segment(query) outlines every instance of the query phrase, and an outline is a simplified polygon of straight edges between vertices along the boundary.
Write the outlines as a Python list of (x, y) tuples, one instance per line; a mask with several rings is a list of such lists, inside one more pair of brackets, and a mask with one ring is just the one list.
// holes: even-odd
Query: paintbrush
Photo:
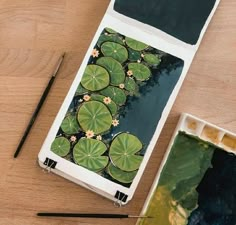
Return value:
[(40, 212), (42, 213), (37, 213), (37, 216), (42, 217), (70, 217), (77, 218), (75, 217), (86, 218), (115, 218), (119, 219), (124, 218), (151, 218), (153, 217), (145, 216), (132, 215), (124, 214), (100, 214), (82, 213), (56, 213)]
[(20, 143), (19, 143), (17, 148), (14, 154), (14, 158), (16, 158), (20, 152), (25, 141), (34, 123), (41, 108), (49, 92), (52, 85), (59, 70), (64, 58), (65, 54), (65, 52), (60, 58), (58, 62), (54, 72), (51, 77), (44, 91), (36, 108), (25, 131), (23, 136), (21, 139)]

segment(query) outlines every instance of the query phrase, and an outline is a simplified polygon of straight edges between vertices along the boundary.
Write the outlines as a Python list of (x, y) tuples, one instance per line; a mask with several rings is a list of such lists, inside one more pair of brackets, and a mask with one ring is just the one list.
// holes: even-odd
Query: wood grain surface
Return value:
[[(114, 207), (112, 202), (56, 175), (44, 173), (36, 162), (38, 153), (57, 112), (72, 82), (91, 41), (110, 1), (107, 0), (0, 0), (0, 175), (0, 225), (87, 225), (91, 224), (104, 225), (134, 225), (136, 221), (132, 219), (58, 219), (38, 218), (34, 215), (40, 211), (56, 211), (102, 213), (120, 213), (139, 214), (141, 210), (177, 122), (181, 112), (187, 112), (192, 114), (231, 131), (236, 133), (236, 0), (222, 0), (204, 38), (166, 123), (147, 167), (132, 201), (127, 206), (118, 209)], [(59, 56), (65, 51), (67, 52), (64, 63), (47, 99), (29, 135), (18, 159), (13, 159), (13, 155), (18, 143), (54, 68)]]

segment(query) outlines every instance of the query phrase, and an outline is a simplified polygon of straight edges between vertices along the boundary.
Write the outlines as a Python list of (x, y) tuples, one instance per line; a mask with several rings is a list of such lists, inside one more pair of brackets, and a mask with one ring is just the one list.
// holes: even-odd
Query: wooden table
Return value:
[[(236, 0), (222, 0), (220, 5), (211, 23), (167, 121), (144, 175), (133, 199), (126, 207), (118, 209), (113, 207), (113, 203), (87, 190), (56, 175), (43, 173), (36, 161), (37, 155), (58, 110), (72, 82), (110, 0), (13, 0), (9, 1), (0, 0), (0, 174), (0, 225), (70, 225), (79, 224), (116, 225), (134, 225), (136, 220), (130, 219), (125, 220), (61, 219), (42, 219), (35, 216), (37, 211), (54, 211), (101, 212), (139, 214), (164, 154), (166, 148), (181, 112), (187, 112), (198, 116), (226, 129), (236, 133)], [(60, 54), (66, 50), (67, 55), (63, 66), (28, 138), (18, 159), (13, 159), (13, 154), (25, 128), (46, 85), (57, 60)]]

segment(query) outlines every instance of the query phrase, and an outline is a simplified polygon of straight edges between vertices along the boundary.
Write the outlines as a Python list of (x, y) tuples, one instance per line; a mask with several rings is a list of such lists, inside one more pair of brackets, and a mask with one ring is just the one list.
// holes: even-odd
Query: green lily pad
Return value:
[(118, 33), (117, 32), (110, 28), (105, 28), (106, 31), (112, 34)]
[(125, 76), (124, 70), (121, 64), (116, 60), (110, 57), (102, 57), (98, 59), (96, 63), (97, 64), (103, 67), (109, 72), (110, 76), (110, 84), (117, 86), (122, 83), (124, 82)]
[(82, 104), (78, 112), (78, 121), (81, 127), (85, 132), (89, 130), (94, 132), (94, 134), (99, 134), (109, 130), (111, 126), (112, 122), (112, 118), (111, 114), (109, 110), (103, 103), (96, 101), (90, 101)]
[(106, 145), (102, 142), (94, 139), (81, 138), (79, 141), (74, 147), (73, 151), (73, 155), (74, 159), (77, 164), (86, 168), (92, 171), (96, 172), (100, 171), (106, 167), (110, 159), (106, 156), (102, 156), (105, 152), (107, 149)]
[(132, 49), (136, 51), (141, 51), (147, 48), (148, 46), (148, 45), (142, 42), (140, 42), (131, 38), (127, 37), (124, 39), (126, 40), (126, 44)]
[(104, 34), (100, 36), (98, 41), (97, 43), (98, 47), (101, 47), (102, 44), (106, 42), (113, 42), (117, 43), (121, 45), (124, 45), (124, 43), (122, 39), (117, 35), (106, 35)]
[(134, 80), (134, 79), (127, 77), (125, 81), (125, 89), (132, 92), (136, 90), (137, 89), (137, 85), (135, 81)]
[(121, 63), (125, 62), (128, 58), (128, 53), (127, 49), (123, 46), (119, 44), (112, 42), (106, 42), (102, 44), (101, 49), (102, 53), (107, 57), (111, 57), (120, 62)]
[(142, 81), (146, 80), (151, 76), (151, 72), (149, 68), (146, 66), (142, 64), (138, 63), (131, 63), (128, 65), (128, 69), (132, 71), (133, 72), (133, 76), (138, 80)]
[(144, 57), (145, 62), (146, 62), (151, 65), (159, 65), (161, 61), (161, 59), (155, 55), (153, 54), (145, 54)]
[(60, 138), (56, 138), (53, 142), (51, 146), (51, 151), (58, 155), (59, 156), (63, 157), (67, 155), (70, 151), (70, 143), (67, 139), (63, 137), (58, 137)]
[(110, 81), (110, 80), (109, 74), (103, 67), (95, 65), (88, 65), (86, 68), (81, 81), (82, 86), (87, 89), (91, 91), (97, 91), (103, 89), (109, 85)]
[(114, 179), (122, 183), (126, 183), (127, 184), (132, 182), (135, 177), (137, 173), (137, 169), (136, 171), (128, 172), (123, 171), (116, 167), (111, 163), (110, 163), (107, 168), (107, 171), (110, 176)]
[[(112, 99), (110, 104), (105, 104), (108, 108), (113, 116), (116, 115), (118, 108), (114, 101), (112, 101)], [(92, 94), (91, 96), (91, 100), (98, 101), (104, 103), (104, 99), (106, 96), (96, 94)]]
[(122, 133), (115, 137), (110, 146), (109, 155), (113, 164), (121, 170), (129, 172), (134, 171), (138, 169), (142, 161), (143, 157), (135, 154), (140, 151), (142, 148), (142, 144), (139, 139), (135, 136), (127, 133)]
[(118, 105), (124, 105), (126, 101), (127, 98), (125, 92), (119, 88), (112, 86), (108, 86), (107, 88), (101, 91), (101, 94), (105, 96), (109, 97)]
[(80, 83), (77, 88), (75, 96), (76, 95), (83, 95), (89, 92), (88, 91), (88, 90), (84, 88)]
[(129, 48), (128, 50), (129, 54), (129, 60), (132, 61), (137, 61), (141, 59), (141, 53), (139, 51), (135, 51), (135, 50)]
[(79, 127), (79, 123), (78, 125), (77, 118), (74, 116), (70, 116), (72, 115), (68, 116), (65, 118), (64, 119), (61, 125), (61, 129), (67, 134), (72, 135), (70, 134), (78, 133)]

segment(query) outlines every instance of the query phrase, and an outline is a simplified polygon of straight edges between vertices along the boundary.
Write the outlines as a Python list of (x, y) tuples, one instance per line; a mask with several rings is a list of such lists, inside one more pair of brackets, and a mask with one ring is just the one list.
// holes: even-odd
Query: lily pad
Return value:
[(151, 65), (159, 65), (161, 61), (161, 59), (157, 56), (153, 54), (145, 54), (144, 57), (144, 61)]
[(82, 95), (88, 93), (88, 90), (84, 88), (80, 83), (78, 87), (77, 88), (75, 96), (76, 95)]
[(82, 104), (78, 112), (78, 121), (81, 127), (85, 132), (89, 130), (94, 132), (94, 134), (99, 134), (104, 132), (110, 129), (112, 122), (112, 118), (111, 114), (109, 110), (103, 103), (96, 101), (90, 101)]
[(125, 40), (126, 40), (126, 44), (132, 49), (136, 51), (141, 51), (147, 48), (148, 46), (148, 45), (144, 43), (133, 39), (128, 37), (126, 37)]
[(137, 61), (141, 59), (141, 53), (139, 51), (135, 51), (135, 50), (129, 48), (128, 50), (129, 54), (129, 60), (132, 61)]
[(135, 79), (129, 78), (127, 77), (125, 81), (125, 88), (127, 91), (131, 91), (132, 92), (136, 90), (137, 89), (137, 85), (135, 81), (133, 80)]
[(127, 49), (123, 46), (119, 44), (112, 42), (106, 42), (102, 44), (101, 49), (102, 53), (107, 57), (111, 57), (120, 62), (121, 63), (125, 62), (128, 58), (128, 53)]
[(56, 138), (53, 142), (51, 146), (51, 151), (58, 155), (59, 156), (63, 157), (67, 155), (70, 151), (70, 143), (67, 139), (63, 137), (58, 137), (60, 138)]
[(123, 171), (116, 167), (111, 163), (110, 163), (107, 168), (107, 171), (110, 176), (114, 179), (122, 183), (126, 183), (127, 184), (132, 182), (135, 177), (137, 173), (137, 169), (136, 171), (128, 172)]
[(127, 98), (125, 92), (119, 88), (112, 86), (108, 86), (107, 88), (101, 91), (101, 94), (105, 96), (109, 97), (118, 105), (124, 105), (126, 101)]
[(110, 84), (118, 86), (120, 84), (124, 82), (125, 76), (124, 70), (121, 64), (116, 60), (110, 57), (101, 57), (103, 58), (99, 58), (96, 63), (97, 64), (103, 67), (109, 72), (110, 76)]
[(95, 65), (88, 65), (86, 68), (81, 81), (82, 86), (87, 89), (91, 91), (97, 91), (102, 89), (108, 86), (110, 82), (110, 79), (109, 74), (103, 67)]
[(98, 47), (101, 47), (102, 44), (106, 42), (113, 42), (117, 43), (121, 45), (124, 45), (124, 43), (122, 39), (117, 35), (108, 35), (102, 34), (104, 35), (101, 35), (97, 43)]
[(131, 63), (128, 65), (128, 69), (132, 71), (133, 72), (133, 76), (138, 80), (142, 81), (146, 80), (151, 76), (151, 72), (149, 68), (146, 66), (142, 64), (138, 63)]
[(105, 28), (106, 31), (112, 34), (118, 33), (117, 32), (110, 28)]
[[(106, 105), (110, 111), (113, 116), (116, 115), (118, 108), (116, 104), (111, 100), (110, 104), (106, 104)], [(91, 100), (98, 101), (104, 103), (104, 99), (106, 96), (96, 94), (92, 94), (91, 96)]]
[(127, 133), (121, 133), (112, 141), (109, 152), (109, 155), (113, 164), (121, 170), (129, 172), (134, 171), (138, 169), (142, 161), (143, 157), (139, 155), (135, 155), (142, 149), (142, 144), (139, 139), (135, 136)]
[(79, 123), (78, 125), (77, 118), (74, 116), (70, 116), (72, 115), (68, 116), (63, 120), (63, 121), (61, 125), (61, 128), (65, 133), (70, 135), (78, 132), (79, 128)]
[(73, 151), (73, 155), (74, 159), (77, 164), (86, 168), (92, 171), (96, 172), (100, 171), (106, 167), (108, 163), (109, 159), (107, 156), (102, 156), (105, 152), (107, 149), (106, 145), (102, 142), (94, 139), (81, 138), (79, 141), (74, 147)]

